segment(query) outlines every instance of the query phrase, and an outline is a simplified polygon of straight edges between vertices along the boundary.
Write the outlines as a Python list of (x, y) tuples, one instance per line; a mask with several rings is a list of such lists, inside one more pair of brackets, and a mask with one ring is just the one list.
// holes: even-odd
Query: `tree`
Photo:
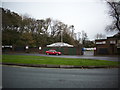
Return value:
[(13, 45), (13, 47), (16, 43), (18, 39), (19, 41), (20, 35), (18, 32), (11, 30), (5, 30), (3, 31), (2, 32), (2, 44), (5, 45)]
[(82, 31), (82, 41), (81, 41), (83, 45), (83, 47), (85, 43), (88, 38), (87, 33), (84, 31)]
[(99, 33), (98, 32), (95, 36), (96, 39), (105, 39), (107, 37), (103, 34)]
[(114, 17), (113, 18), (113, 21), (111, 25), (107, 26), (106, 29), (107, 31), (111, 31), (115, 30), (120, 31), (120, 1), (119, 0), (115, 2), (116, 1), (109, 1), (111, 0), (107, 1), (107, 5), (108, 4), (110, 8), (110, 13), (109, 11), (110, 16)]
[(17, 41), (18, 39), (19, 41), (20, 35), (19, 30), (22, 19), (21, 16), (20, 16), (16, 13), (9, 11), (11, 10), (6, 9), (6, 10), (2, 8), (2, 44), (5, 45), (10, 45), (15, 46), (15, 45)]
[(29, 18), (31, 17), (27, 15), (25, 16), (21, 16), (14, 12), (11, 12), (10, 10), (2, 8), (2, 40), (2, 44), (4, 45), (21, 46), (27, 46), (25, 45), (32, 46), (43, 46), (43, 47), (49, 44), (62, 41), (76, 46), (80, 43), (79, 42), (75, 37), (76, 37), (76, 34), (74, 32), (74, 25), (70, 25), (70, 26), (58, 20), (54, 20), (50, 18), (43, 19), (39, 19), (37, 20), (33, 18)]
[(35, 41), (33, 40), (32, 33), (26, 32), (27, 33), (22, 33), (20, 38), (17, 42), (16, 44), (22, 46), (35, 46)]
[(21, 16), (20, 16), (16, 13), (9, 11), (11, 10), (6, 9), (6, 10), (2, 8), (2, 26), (3, 30), (7, 30), (7, 29), (11, 30), (9, 29), (17, 31), (20, 25), (22, 20)]
[(85, 48), (91, 48), (95, 47), (95, 43), (93, 41), (87, 40), (86, 41), (84, 45)]

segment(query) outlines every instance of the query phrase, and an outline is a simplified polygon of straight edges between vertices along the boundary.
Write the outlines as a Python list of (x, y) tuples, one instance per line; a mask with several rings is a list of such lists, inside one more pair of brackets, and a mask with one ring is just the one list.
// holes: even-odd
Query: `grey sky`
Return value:
[[(110, 24), (112, 20), (109, 16), (108, 13), (109, 9), (105, 2), (103, 2), (103, 0), (69, 0), (49, 0), (40, 0), (38, 1), (32, 0), (24, 2), (22, 1), (16, 2), (16, 0), (11, 0), (15, 2), (7, 2), (10, 0), (6, 0), (3, 2), (2, 0), (2, 7), (5, 8), (10, 9), (10, 10), (15, 12), (21, 15), (27, 14), (36, 19), (44, 19), (49, 17), (55, 20), (59, 20), (65, 23), (66, 24), (70, 25), (74, 25), (75, 27), (75, 32), (81, 32), (83, 29), (87, 34), (89, 39), (91, 40), (95, 39), (95, 35), (98, 33), (101, 33), (106, 34), (105, 30), (105, 26)], [(107, 33), (107, 36), (113, 35), (113, 33)]]

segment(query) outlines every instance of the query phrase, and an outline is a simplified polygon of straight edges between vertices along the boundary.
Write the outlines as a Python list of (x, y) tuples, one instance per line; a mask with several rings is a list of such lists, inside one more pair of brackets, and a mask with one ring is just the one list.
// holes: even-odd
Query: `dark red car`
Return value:
[(61, 55), (61, 52), (57, 52), (56, 50), (50, 50), (46, 51), (46, 54), (49, 55)]

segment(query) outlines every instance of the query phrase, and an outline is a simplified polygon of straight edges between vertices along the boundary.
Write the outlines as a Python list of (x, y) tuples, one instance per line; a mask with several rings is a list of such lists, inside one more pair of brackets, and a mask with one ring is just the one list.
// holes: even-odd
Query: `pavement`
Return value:
[(25, 67), (13, 66), (15, 67), (7, 66), (2, 66), (2, 86), (4, 88), (118, 88), (118, 79), (120, 75), (119, 76), (118, 70), (117, 68), (111, 69), (66, 69), (48, 68), (41, 68)]
[(14, 66), (18, 66), (31, 67), (45, 68), (59, 68), (72, 69), (92, 69), (97, 68), (95, 69), (104, 68), (120, 68), (120, 66), (84, 66), (70, 65), (55, 65), (41, 64), (24, 64), (10, 63), (0, 63), (2, 65), (7, 65)]

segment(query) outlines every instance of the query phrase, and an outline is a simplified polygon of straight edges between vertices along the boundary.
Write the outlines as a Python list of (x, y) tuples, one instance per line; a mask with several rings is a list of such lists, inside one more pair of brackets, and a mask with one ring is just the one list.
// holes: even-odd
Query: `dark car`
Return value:
[(49, 55), (61, 55), (61, 52), (57, 52), (56, 50), (50, 50), (46, 51), (46, 54)]

